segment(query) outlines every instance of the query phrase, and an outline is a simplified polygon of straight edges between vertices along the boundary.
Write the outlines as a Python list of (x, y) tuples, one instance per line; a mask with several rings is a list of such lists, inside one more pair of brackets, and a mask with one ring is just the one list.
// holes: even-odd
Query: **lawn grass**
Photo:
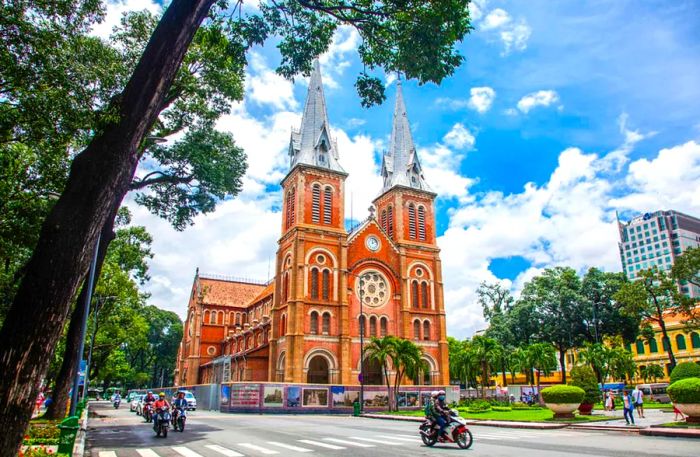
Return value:
[(656, 425), (654, 426), (663, 427), (675, 428), (692, 429), (700, 429), (700, 424), (693, 424), (685, 422), (668, 422), (670, 423), (659, 424), (661, 425)]
[[(646, 402), (644, 402), (644, 408), (647, 409), (670, 410), (673, 410), (673, 405), (670, 403)], [(595, 404), (594, 409), (599, 411), (604, 410), (604, 405), (600, 402)], [(616, 402), (616, 409), (622, 410), (622, 405)]]
[[(482, 413), (471, 413), (460, 411), (460, 416), (467, 419), (480, 420), (514, 421), (521, 422), (588, 422), (612, 420), (622, 418), (620, 417), (594, 416), (577, 416), (572, 419), (553, 419), (553, 412), (547, 409), (535, 409), (533, 410), (517, 410), (501, 412), (502, 411), (490, 411)], [(378, 414), (396, 415), (418, 417), (424, 417), (424, 413), (421, 409), (412, 411), (382, 412)]]

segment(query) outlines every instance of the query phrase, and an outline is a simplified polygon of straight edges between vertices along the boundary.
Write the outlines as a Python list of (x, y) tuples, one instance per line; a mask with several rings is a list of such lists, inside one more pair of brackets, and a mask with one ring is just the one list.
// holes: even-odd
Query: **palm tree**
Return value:
[(372, 337), (369, 344), (365, 347), (364, 354), (370, 360), (376, 361), (382, 368), (388, 391), (389, 406), (389, 410), (392, 410), (393, 396), (391, 390), (391, 380), (388, 373), (389, 371), (389, 362), (393, 360), (395, 352), (395, 336), (388, 335), (382, 338)]
[(532, 365), (529, 352), (523, 348), (517, 348), (509, 354), (510, 361), (513, 372), (512, 371), (513, 383), (514, 381), (514, 372), (518, 371), (524, 374), (526, 378), (525, 382), (532, 386), (533, 382), (532, 375)]
[(398, 398), (401, 382), (404, 376), (414, 377), (419, 375), (429, 368), (426, 362), (423, 358), (423, 350), (409, 339), (395, 338), (393, 342), (393, 353), (391, 357), (393, 366), (396, 371), (394, 383), (394, 392), (395, 406), (398, 411)]
[(494, 339), (479, 335), (477, 335), (472, 339), (471, 346), (475, 356), (480, 365), (481, 379), (481, 394), (482, 398), (485, 398), (485, 389), (488, 385), (491, 372), (491, 368), (493, 365), (493, 361), (497, 359), (501, 351), (501, 348), (498, 342)]
[(550, 343), (537, 343), (529, 346), (528, 351), (532, 366), (536, 371), (536, 381), (538, 397), (541, 404), (542, 400), (540, 394), (540, 378), (541, 374), (548, 376), (557, 366), (556, 350)]
[(466, 341), (463, 350), (460, 352), (458, 357), (455, 362), (457, 372), (460, 380), (464, 380), (467, 387), (472, 386), (476, 387), (477, 383), (477, 377), (479, 372), (480, 366), (479, 362), (473, 349), (472, 350), (471, 342)]
[(612, 355), (610, 362), (610, 370), (615, 378), (625, 381), (628, 377), (630, 381), (633, 379), (636, 369), (636, 364), (633, 355), (622, 347), (617, 347), (612, 349), (611, 355)]
[(611, 368), (611, 363), (615, 355), (612, 349), (603, 344), (599, 343), (591, 344), (590, 343), (585, 345), (585, 347), (579, 351), (578, 355), (581, 362), (589, 364), (595, 373), (598, 381), (602, 386), (607, 378)]

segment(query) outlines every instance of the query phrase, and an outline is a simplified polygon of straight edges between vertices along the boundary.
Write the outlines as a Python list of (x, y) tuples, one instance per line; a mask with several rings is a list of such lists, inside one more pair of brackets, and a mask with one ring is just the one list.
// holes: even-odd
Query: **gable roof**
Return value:
[(202, 302), (206, 304), (244, 308), (266, 288), (265, 284), (259, 284), (241, 281), (210, 278), (200, 276), (197, 279), (199, 287), (203, 294)]

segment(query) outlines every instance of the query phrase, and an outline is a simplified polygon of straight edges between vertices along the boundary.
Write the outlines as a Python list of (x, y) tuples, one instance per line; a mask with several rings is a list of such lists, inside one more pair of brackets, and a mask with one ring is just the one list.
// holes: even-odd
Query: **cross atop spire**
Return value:
[(311, 75), (300, 130), (292, 130), (289, 150), (290, 162), (290, 170), (299, 164), (310, 165), (344, 173), (338, 161), (338, 151), (336, 142), (331, 137), (321, 76), (319, 61), (314, 60), (314, 69)]
[(400, 79), (397, 83), (397, 95), (393, 120), (393, 125), (389, 150), (384, 153), (381, 173), (384, 180), (382, 193), (396, 186), (403, 186), (432, 192), (424, 178), (422, 170), (412, 138), (409, 122), (403, 97)]

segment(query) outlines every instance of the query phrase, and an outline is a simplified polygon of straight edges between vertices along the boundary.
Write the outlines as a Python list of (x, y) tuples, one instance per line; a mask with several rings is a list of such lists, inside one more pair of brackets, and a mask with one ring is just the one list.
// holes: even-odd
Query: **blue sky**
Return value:
[[(689, 1), (487, 1), (472, 3), (475, 31), (459, 46), (467, 61), (440, 86), (403, 82), (404, 94), (415, 140), (428, 182), (439, 194), (437, 224), (442, 255), (449, 334), (464, 338), (484, 326), (480, 308), (475, 304), (475, 291), (481, 281), (499, 281), (517, 293), (525, 282), (548, 266), (569, 265), (581, 271), (591, 266), (619, 272), (615, 210), (625, 217), (658, 209), (677, 209), (700, 217), (700, 3)], [(247, 97), (218, 126), (231, 132), (248, 153), (250, 165), (243, 192), (237, 199), (223, 202), (215, 214), (198, 218), (194, 226), (179, 234), (135, 205), (136, 222), (147, 225), (155, 238), (150, 291), (156, 304), (183, 313), (195, 267), (205, 272), (266, 279), (280, 228), (278, 183), (287, 170), (286, 150), (291, 127), (298, 127), (306, 90), (304, 77), (288, 83), (273, 73), (279, 58), (273, 43), (251, 53)], [(361, 69), (356, 56), (357, 36), (348, 29), (339, 30), (331, 50), (321, 60), (330, 121), (340, 147), (341, 163), (350, 173), (345, 198), (356, 219), (365, 217), (368, 204), (379, 191), (379, 159), (390, 134), (395, 87), (393, 75), (386, 79), (388, 99), (384, 106), (362, 109), (352, 83)], [(121, 8), (140, 3), (129, 0)]]

